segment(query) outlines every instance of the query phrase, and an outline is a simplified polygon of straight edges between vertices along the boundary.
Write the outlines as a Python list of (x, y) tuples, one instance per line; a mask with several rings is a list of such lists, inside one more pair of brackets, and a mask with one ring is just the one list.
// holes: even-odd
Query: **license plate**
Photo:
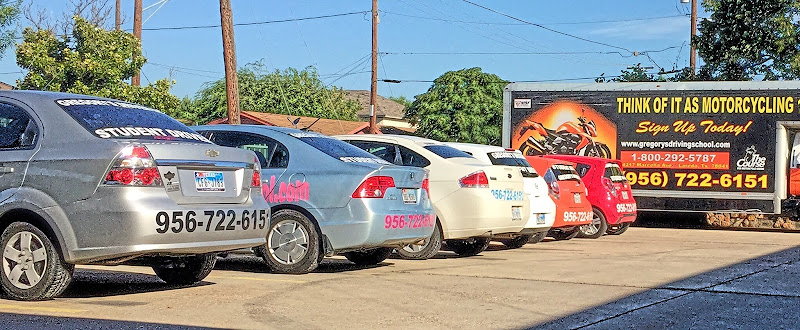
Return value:
[(512, 206), (512, 220), (516, 221), (518, 220), (522, 220), (521, 209), (520, 207), (516, 206)]
[(623, 200), (624, 199), (628, 199), (629, 197), (628, 192), (626, 191), (622, 191)]
[(577, 205), (578, 204), (581, 202), (580, 194), (578, 193), (574, 193), (573, 195), (574, 199), (574, 201)]
[(194, 171), (196, 190), (200, 192), (224, 192), (225, 190), (224, 178), (223, 177), (223, 172)]
[(536, 223), (537, 225), (544, 224), (545, 222), (545, 214), (537, 214)]
[(415, 189), (403, 189), (402, 192), (402, 196), (404, 204), (416, 204), (417, 202), (416, 194), (417, 190)]

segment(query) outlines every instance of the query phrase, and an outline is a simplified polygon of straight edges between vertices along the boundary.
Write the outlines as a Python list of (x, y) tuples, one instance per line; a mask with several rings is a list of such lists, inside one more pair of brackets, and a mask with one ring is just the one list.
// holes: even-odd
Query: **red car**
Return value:
[(547, 234), (557, 240), (565, 240), (573, 238), (580, 233), (579, 228), (584, 225), (592, 224), (592, 207), (587, 197), (587, 191), (583, 182), (573, 166), (573, 163), (557, 159), (545, 158), (538, 156), (526, 156), (527, 160), (536, 171), (542, 175), (549, 188), (549, 195), (556, 205), (556, 212), (554, 224)]
[(573, 162), (578, 173), (586, 185), (589, 193), (588, 197), (593, 209), (593, 220), (591, 225), (583, 226), (580, 229), (579, 237), (597, 238), (606, 233), (613, 235), (618, 235), (624, 233), (637, 216), (637, 206), (632, 194), (630, 186), (626, 178), (620, 161), (602, 158), (570, 155), (545, 155), (546, 158), (563, 160)]

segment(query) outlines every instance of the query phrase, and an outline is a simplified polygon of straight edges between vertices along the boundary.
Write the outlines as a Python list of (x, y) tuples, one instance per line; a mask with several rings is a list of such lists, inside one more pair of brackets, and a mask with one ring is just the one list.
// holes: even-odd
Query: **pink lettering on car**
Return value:
[(305, 201), (308, 201), (310, 196), (310, 186), (308, 182), (302, 182), (297, 180), (293, 183), (281, 182), (277, 183), (275, 175), (271, 176), (269, 181), (262, 185), (262, 191), (265, 198), (268, 203), (279, 203)]

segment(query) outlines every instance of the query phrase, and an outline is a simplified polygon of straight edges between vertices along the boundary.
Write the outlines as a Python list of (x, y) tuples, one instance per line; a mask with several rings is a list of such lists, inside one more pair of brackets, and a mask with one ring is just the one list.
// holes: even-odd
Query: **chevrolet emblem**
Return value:
[(219, 151), (213, 149), (209, 149), (204, 153), (208, 156), (211, 157), (216, 157), (220, 155)]

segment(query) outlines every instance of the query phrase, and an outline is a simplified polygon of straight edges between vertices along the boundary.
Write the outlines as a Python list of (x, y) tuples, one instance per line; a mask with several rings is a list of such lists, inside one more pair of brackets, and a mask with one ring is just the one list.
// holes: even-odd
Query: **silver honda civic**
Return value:
[(260, 163), (252, 151), (216, 146), (199, 134), (161, 112), (136, 104), (75, 94), (28, 91), (1, 91), (0, 96), (0, 244), (3, 248), (0, 286), (13, 298), (27, 300), (48, 299), (61, 293), (68, 285), (75, 264), (116, 264), (138, 257), (152, 265), (157, 275), (166, 282), (185, 284), (201, 281), (213, 268), (217, 252), (263, 245), (270, 222), (270, 210), (261, 192)]
[(386, 259), (394, 248), (421, 241), (433, 234), (435, 224), (435, 213), (427, 193), (427, 169), (393, 165), (345, 142), (317, 133), (295, 129), (254, 125), (206, 125), (192, 128), (216, 144), (253, 150), (264, 164), (262, 171), (264, 196), (272, 207), (273, 220), (267, 235), (267, 244), (254, 249), (255, 253), (263, 258), (273, 272), (290, 273), (306, 273), (316, 268), (322, 257), (340, 253), (351, 261), (361, 265), (376, 264)]

